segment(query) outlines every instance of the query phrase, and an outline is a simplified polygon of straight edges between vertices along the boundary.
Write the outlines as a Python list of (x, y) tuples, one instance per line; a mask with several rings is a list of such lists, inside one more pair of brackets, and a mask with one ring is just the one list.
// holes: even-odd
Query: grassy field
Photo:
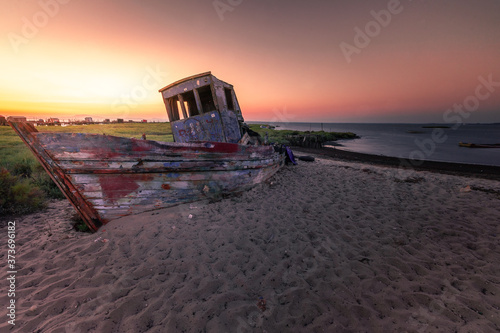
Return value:
[(120, 123), (100, 124), (80, 125), (58, 126), (40, 126), (36, 128), (41, 132), (53, 132), (86, 133), (103, 134), (140, 139), (143, 133), (147, 135), (147, 139), (159, 141), (173, 141), (173, 138), (170, 123)]

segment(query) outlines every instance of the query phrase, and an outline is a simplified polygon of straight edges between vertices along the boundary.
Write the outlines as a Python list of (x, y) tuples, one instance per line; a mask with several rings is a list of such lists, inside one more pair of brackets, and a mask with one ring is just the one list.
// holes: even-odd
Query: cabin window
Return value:
[(234, 112), (234, 105), (232, 96), (232, 92), (231, 89), (225, 88), (224, 87), (226, 102), (228, 110), (233, 110)]
[(200, 97), (200, 101), (201, 103), (203, 112), (209, 112), (215, 110), (215, 105), (210, 85), (209, 85), (198, 88), (197, 90)]
[(189, 91), (187, 92), (182, 94), (182, 99), (183, 97), (185, 107), (188, 115), (190, 117), (197, 115), (201, 114), (200, 113), (196, 104), (195, 96), (193, 91)]

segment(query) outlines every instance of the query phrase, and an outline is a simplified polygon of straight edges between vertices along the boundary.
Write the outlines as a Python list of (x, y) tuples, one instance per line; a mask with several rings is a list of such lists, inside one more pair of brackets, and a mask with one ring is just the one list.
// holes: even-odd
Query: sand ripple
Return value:
[[(19, 276), (17, 297), (18, 315), (15, 329), (19, 332), (431, 332), (496, 332), (500, 330), (500, 224), (500, 182), (318, 159), (313, 163), (303, 163), (294, 167), (287, 167), (267, 183), (239, 196), (212, 203), (198, 203), (121, 219), (110, 223), (95, 234), (83, 234), (69, 231), (72, 208), (64, 201), (51, 203), (48, 212), (17, 218)], [(261, 311), (257, 306), (260, 296), (266, 300), (266, 311)], [(1, 331), (11, 330), (2, 314)], [(468, 186), (473, 189), (460, 191)], [(1, 304), (7, 299), (2, 295)]]

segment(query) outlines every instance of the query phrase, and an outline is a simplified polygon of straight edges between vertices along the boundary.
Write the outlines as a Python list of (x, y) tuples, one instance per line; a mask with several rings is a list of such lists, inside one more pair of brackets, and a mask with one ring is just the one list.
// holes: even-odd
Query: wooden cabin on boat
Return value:
[(241, 139), (243, 134), (241, 126), (244, 120), (232, 85), (218, 79), (209, 72), (205, 72), (175, 82), (159, 90), (166, 106), (168, 117), (172, 127), (174, 141), (182, 143), (200, 141), (208, 141), (236, 143)]

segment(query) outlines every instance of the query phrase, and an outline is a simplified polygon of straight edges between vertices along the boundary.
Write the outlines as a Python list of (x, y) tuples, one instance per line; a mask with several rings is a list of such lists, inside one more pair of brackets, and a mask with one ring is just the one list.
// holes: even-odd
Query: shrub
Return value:
[(79, 214), (75, 213), (71, 218), (73, 222), (73, 226), (76, 231), (83, 232), (92, 232), (82, 219)]
[(13, 176), (9, 173), (7, 169), (1, 167), (0, 172), (0, 209), (2, 209), (8, 203), (9, 199), (9, 195), (10, 189), (14, 186), (17, 181), (17, 177)]
[(11, 214), (21, 214), (33, 212), (45, 207), (45, 196), (42, 190), (35, 186), (27, 179), (23, 179), (18, 176), (11, 175), (7, 169), (3, 168), (0, 171), (0, 215)]
[(29, 159), (25, 158), (24, 158), (20, 161), (15, 163), (12, 167), (12, 173), (15, 175), (25, 178), (27, 178), (31, 177), (33, 170), (33, 161)]
[(65, 197), (64, 195), (43, 168), (44, 167), (40, 167), (41, 169), (36, 168), (34, 172), (31, 177), (33, 184), (40, 188), (49, 198), (54, 199), (64, 199)]

